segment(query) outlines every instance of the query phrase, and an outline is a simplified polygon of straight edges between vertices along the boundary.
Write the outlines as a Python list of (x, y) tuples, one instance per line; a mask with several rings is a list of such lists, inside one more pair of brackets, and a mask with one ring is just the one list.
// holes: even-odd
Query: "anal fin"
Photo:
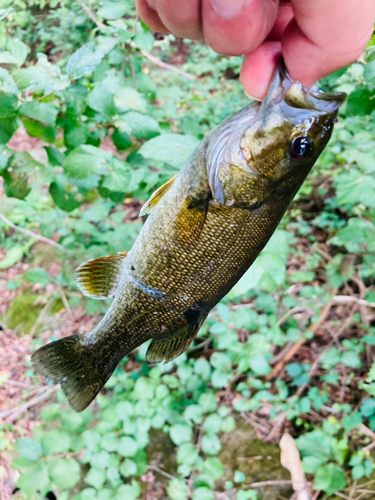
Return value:
[(170, 189), (174, 182), (177, 174), (169, 180), (156, 190), (142, 207), (139, 216), (142, 217), (150, 214), (152, 210), (158, 203), (166, 193)]
[(201, 325), (202, 321), (191, 323), (170, 334), (160, 339), (153, 339), (146, 354), (146, 360), (153, 363), (163, 361), (168, 362), (174, 359), (185, 351), (189, 346), (196, 336)]
[(128, 252), (122, 252), (118, 255), (102, 257), (88, 261), (79, 266), (76, 271), (74, 277), (78, 286), (84, 295), (97, 299), (102, 299), (110, 297), (113, 297), (116, 289), (121, 272), (121, 267), (123, 262), (126, 257)]

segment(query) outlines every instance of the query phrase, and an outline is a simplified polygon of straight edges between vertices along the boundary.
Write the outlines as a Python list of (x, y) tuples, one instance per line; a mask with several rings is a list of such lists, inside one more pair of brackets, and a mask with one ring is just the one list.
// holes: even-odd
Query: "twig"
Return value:
[(332, 301), (335, 303), (355, 303), (361, 306), (375, 308), (375, 302), (369, 302), (369, 301), (353, 296), (339, 295), (334, 297), (333, 296)]
[(265, 427), (254, 420), (248, 415), (247, 416), (246, 412), (242, 411), (241, 413), (241, 417), (247, 422), (252, 425), (252, 426), (257, 428), (263, 432), (267, 435), (271, 431)]
[[(193, 484), (196, 473), (196, 469), (194, 469), (191, 473), (188, 482), (187, 490), (188, 492), (188, 497), (192, 497), (191, 496), (193, 492)], [(201, 443), (203, 436), (203, 421), (199, 428), (199, 432), (197, 440), (196, 448), (198, 455), (201, 449)]]
[[(138, 48), (134, 41), (130, 40), (126, 43), (134, 49), (138, 50), (140, 54), (147, 58), (150, 61), (163, 69), (179, 74), (182, 76), (191, 80), (197, 80), (196, 76), (190, 74), (174, 66), (164, 62), (160, 60), (147, 51)], [(80, 2), (81, 7), (96, 25), (100, 28), (106, 28), (106, 25), (101, 22), (97, 20), (94, 14), (88, 7), (84, 2)]]
[(41, 235), (35, 233), (26, 229), (21, 228), (10, 221), (2, 214), (0, 212), (0, 219), (1, 219), (9, 226), (15, 230), (20, 232), (37, 239), (57, 248), (64, 250), (65, 250), (63, 246)]
[(299, 313), (305, 311), (306, 307), (304, 306), (297, 306), (289, 310), (280, 318), (276, 324), (277, 327), (280, 327), (285, 321), (287, 319), (291, 316), (297, 313)]
[(52, 296), (47, 302), (37, 318), (30, 332), (30, 337), (33, 338), (36, 331), (39, 326), (46, 315), (51, 311), (54, 306), (56, 302), (56, 301)]
[[(307, 342), (308, 338), (303, 338), (294, 344), (289, 351), (285, 354), (284, 358), (279, 361), (275, 366), (271, 372), (267, 375), (266, 380), (271, 380), (277, 377), (286, 364), (293, 358), (303, 344)], [(321, 313), (318, 321), (309, 327), (310, 332), (311, 332), (315, 335), (316, 332), (328, 317), (330, 311), (333, 304), (332, 298), (328, 303), (323, 309)], [(338, 290), (338, 287), (335, 287), (332, 291), (333, 296), (335, 296)]]
[(0, 418), (6, 418), (10, 416), (14, 418), (25, 411), (32, 406), (33, 406), (44, 400), (59, 389), (61, 385), (55, 385), (47, 390), (39, 396), (34, 398), (30, 401), (10, 410), (5, 411), (0, 413)]
[(153, 470), (159, 473), (165, 477), (169, 479), (176, 479), (176, 477), (171, 475), (168, 473), (159, 468), (158, 466), (154, 465), (148, 465), (148, 467), (146, 467), (150, 470)]

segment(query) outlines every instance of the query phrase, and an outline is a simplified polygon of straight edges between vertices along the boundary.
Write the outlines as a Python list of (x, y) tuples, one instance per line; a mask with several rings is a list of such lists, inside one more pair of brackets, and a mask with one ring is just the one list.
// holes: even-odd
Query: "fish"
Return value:
[(76, 283), (84, 295), (97, 299), (115, 298), (98, 326), (88, 333), (70, 336), (43, 346), (31, 356), (35, 372), (56, 384), (60, 384), (72, 408), (79, 413), (90, 404), (111, 376), (119, 362), (133, 350), (151, 339), (145, 358), (151, 363), (171, 361), (185, 351), (193, 341), (211, 309), (225, 296), (249, 268), (269, 240), (309, 172), (330, 139), (340, 106), (347, 96), (343, 93), (328, 94), (315, 87), (307, 88), (289, 76), (283, 60), (278, 65), (266, 97), (262, 102), (253, 102), (209, 132), (201, 142), (178, 174), (154, 192), (142, 208), (140, 215), (148, 217), (130, 251), (90, 260), (77, 268), (75, 275)]

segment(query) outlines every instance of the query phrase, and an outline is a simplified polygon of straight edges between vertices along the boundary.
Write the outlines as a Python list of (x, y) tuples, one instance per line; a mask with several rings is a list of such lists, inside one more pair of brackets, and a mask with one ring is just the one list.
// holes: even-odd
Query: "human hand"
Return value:
[(193, 39), (204, 39), (217, 52), (226, 55), (245, 55), (240, 78), (246, 93), (258, 99), (262, 99), (266, 93), (281, 51), (291, 77), (306, 86), (310, 86), (317, 80), (338, 69), (351, 63), (359, 57), (373, 33), (375, 14), (375, 0), (292, 0), (285, 2), (273, 0), (136, 0), (138, 14), (150, 28), (158, 32), (165, 33), (171, 32), (177, 36)]

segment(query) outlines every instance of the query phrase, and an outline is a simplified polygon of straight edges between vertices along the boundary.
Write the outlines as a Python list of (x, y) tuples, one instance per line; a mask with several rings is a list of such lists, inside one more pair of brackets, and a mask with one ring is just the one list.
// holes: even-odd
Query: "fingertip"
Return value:
[(156, 32), (166, 34), (170, 32), (163, 23), (160, 18), (157, 12), (148, 4), (147, 0), (136, 0), (136, 10), (139, 16), (142, 20), (151, 30)]
[(247, 95), (258, 100), (262, 100), (266, 95), (269, 87), (279, 59), (281, 54), (281, 43), (277, 41), (267, 41), (249, 54), (245, 55), (241, 70), (240, 81)]

